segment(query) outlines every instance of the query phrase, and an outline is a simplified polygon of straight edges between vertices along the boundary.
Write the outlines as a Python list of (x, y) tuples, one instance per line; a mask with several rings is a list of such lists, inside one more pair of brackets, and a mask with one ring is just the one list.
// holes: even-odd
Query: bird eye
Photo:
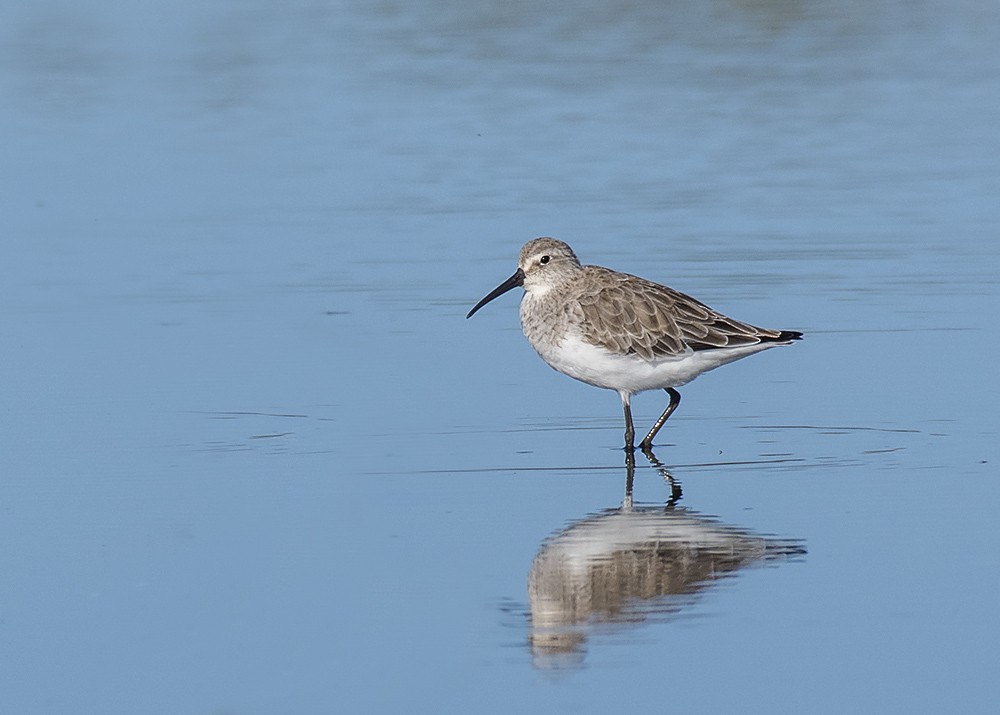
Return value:
[(544, 255), (539, 259), (539, 263), (542, 265), (548, 264), (550, 260), (550, 256), (546, 255)]

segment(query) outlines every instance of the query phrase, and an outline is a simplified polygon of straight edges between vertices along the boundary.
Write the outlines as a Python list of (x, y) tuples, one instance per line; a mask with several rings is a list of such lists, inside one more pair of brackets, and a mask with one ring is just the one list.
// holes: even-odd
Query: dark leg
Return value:
[(634, 452), (634, 436), (635, 436), (633, 423), (630, 406), (630, 396), (626, 394), (621, 394), (624, 412), (626, 426), (625, 437), (625, 448), (627, 452)]
[(680, 393), (672, 388), (665, 388), (666, 392), (670, 395), (670, 403), (660, 417), (640, 444), (640, 449), (647, 450), (652, 447), (652, 441), (657, 433), (679, 404), (681, 398)]

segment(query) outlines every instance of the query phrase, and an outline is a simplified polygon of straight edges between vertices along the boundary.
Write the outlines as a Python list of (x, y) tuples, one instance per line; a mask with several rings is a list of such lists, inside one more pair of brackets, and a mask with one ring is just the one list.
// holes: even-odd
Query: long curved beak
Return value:
[(516, 287), (523, 286), (524, 278), (524, 272), (519, 268), (516, 272), (477, 303), (469, 312), (466, 317), (470, 318), (482, 307), (492, 300)]

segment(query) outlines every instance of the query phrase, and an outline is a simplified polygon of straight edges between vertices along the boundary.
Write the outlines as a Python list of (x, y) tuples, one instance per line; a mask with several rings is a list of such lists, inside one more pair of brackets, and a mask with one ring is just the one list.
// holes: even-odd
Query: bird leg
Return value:
[(634, 429), (630, 406), (630, 396), (626, 393), (620, 393), (623, 404), (626, 428), (625, 433), (625, 450), (630, 453), (634, 451), (634, 438), (635, 434)]
[[(645, 451), (651, 449), (653, 440), (655, 436), (680, 403), (681, 398), (680, 393), (673, 388), (664, 388), (670, 396), (670, 403), (645, 437), (640, 444), (640, 448)], [(626, 412), (629, 424), (631, 422), (630, 418), (630, 414)], [(628, 410), (627, 404), (625, 409)]]

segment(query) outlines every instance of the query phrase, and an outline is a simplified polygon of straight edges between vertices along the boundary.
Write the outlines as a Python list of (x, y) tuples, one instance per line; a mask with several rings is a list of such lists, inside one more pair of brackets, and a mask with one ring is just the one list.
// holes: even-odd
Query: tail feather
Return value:
[(798, 331), (782, 330), (776, 337), (765, 339), (768, 341), (779, 342), (783, 342), (802, 339), (803, 333)]

